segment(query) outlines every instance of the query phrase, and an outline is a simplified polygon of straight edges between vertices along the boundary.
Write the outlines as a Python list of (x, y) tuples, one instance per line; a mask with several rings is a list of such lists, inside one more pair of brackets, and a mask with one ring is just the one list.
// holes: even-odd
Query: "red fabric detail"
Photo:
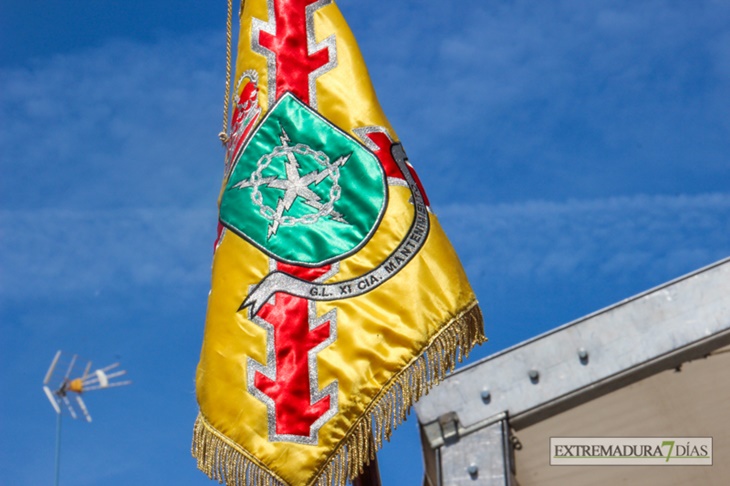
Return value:
[[(257, 372), (254, 378), (255, 387), (274, 401), (276, 414), (276, 434), (283, 435), (309, 436), (311, 425), (331, 409), (330, 396), (325, 397), (314, 404), (310, 404), (311, 389), (309, 380), (308, 351), (330, 338), (330, 322), (326, 321), (313, 330), (309, 330), (308, 300), (286, 294), (278, 293), (275, 298), (276, 305), (265, 304), (257, 315), (271, 324), (274, 328), (274, 342), (277, 374), (275, 381)], [(313, 281), (329, 271), (331, 267), (309, 268), (277, 263), (278, 270), (308, 281)]]
[(329, 62), (329, 50), (325, 48), (311, 55), (308, 54), (307, 43), (306, 14), (306, 7), (317, 0), (275, 0), (274, 4), (276, 24), (276, 34), (272, 35), (264, 31), (260, 32), (259, 41), (260, 45), (273, 52), (276, 59), (276, 99), (280, 98), (285, 92), (290, 91), (305, 103), (310, 105), (308, 85), (309, 74)]
[(228, 143), (228, 163), (233, 163), (232, 157), (237, 154), (246, 138), (258, 119), (258, 115), (251, 118), (246, 127), (242, 126), (246, 116), (258, 109), (258, 89), (256, 85), (253, 81), (249, 81), (244, 87), (238, 99), (234, 105), (231, 122), (231, 132), (232, 138)]
[(391, 148), (393, 144), (387, 134), (381, 131), (382, 132), (371, 132), (366, 135), (370, 140), (378, 146), (378, 149), (374, 152), (381, 164), (388, 178), (396, 178), (405, 180), (403, 175), (392, 155)]
[(303, 280), (312, 281), (326, 274), (330, 270), (331, 266), (329, 265), (315, 268), (292, 265), (281, 262), (277, 262), (277, 270), (288, 274)]
[[(274, 381), (259, 373), (254, 378), (255, 387), (275, 401), (276, 409), (276, 433), (281, 435), (309, 436), (311, 425), (331, 408), (329, 395), (314, 404), (310, 404), (310, 392), (308, 354), (310, 350), (329, 338), (330, 323), (326, 322), (310, 331), (309, 326), (308, 300), (278, 292), (275, 298), (276, 305), (265, 304), (257, 315), (274, 326), (274, 341), (277, 375)], [(309, 74), (331, 61), (327, 47), (309, 56), (307, 44), (306, 8), (317, 0), (274, 0), (276, 31), (274, 35), (261, 31), (258, 40), (260, 45), (274, 53), (276, 64), (276, 100), (288, 91), (292, 93), (305, 103), (310, 105), (309, 90)], [(304, 280), (313, 281), (329, 271), (331, 267), (309, 268), (280, 263), (276, 264), (278, 270)]]
[(256, 85), (253, 81), (249, 81), (245, 86), (236, 102), (232, 116), (232, 126), (240, 125), (245, 115), (258, 105), (258, 89)]
[(214, 244), (214, 253), (217, 248), (220, 242), (220, 241), (224, 228), (223, 224), (219, 221), (218, 220), (217, 229), (217, 233), (216, 238)]
[[(385, 132), (370, 132), (366, 136), (375, 143), (379, 148), (373, 152), (378, 158), (388, 178), (395, 178), (405, 180), (403, 174), (397, 165), (392, 155), (392, 148), (393, 144)], [(410, 172), (422, 194), (426, 206), (430, 207), (430, 203), (422, 184), (414, 168), (409, 164), (407, 164)]]

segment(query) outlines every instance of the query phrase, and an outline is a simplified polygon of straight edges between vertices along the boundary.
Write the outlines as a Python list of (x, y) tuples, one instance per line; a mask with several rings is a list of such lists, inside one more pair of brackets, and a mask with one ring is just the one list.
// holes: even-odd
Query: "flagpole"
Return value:
[(364, 465), (364, 468), (362, 474), (353, 480), (352, 486), (382, 486), (377, 458), (377, 454), (371, 461), (369, 464)]

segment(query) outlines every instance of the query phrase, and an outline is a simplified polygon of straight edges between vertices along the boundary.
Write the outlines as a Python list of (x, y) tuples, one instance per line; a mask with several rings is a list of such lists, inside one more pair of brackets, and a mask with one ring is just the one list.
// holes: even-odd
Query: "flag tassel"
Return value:
[[(482, 315), (477, 303), (473, 302), (438, 333), (434, 337), (422, 353), (390, 381), (373, 400), (368, 411), (353, 427), (339, 449), (335, 450), (318, 473), (308, 482), (307, 486), (345, 486), (348, 480), (353, 480), (362, 474), (366, 465), (375, 459), (376, 451), (382, 447), (384, 441), (388, 441), (394, 429), (406, 419), (412, 405), (423, 395), (436, 385), (466, 357), (473, 346), (485, 342), (482, 325)], [(263, 468), (254, 457), (228, 439), (199, 414), (195, 424), (192, 448), (192, 454), (197, 460), (199, 469), (212, 479), (229, 486), (286, 486), (286, 482)]]

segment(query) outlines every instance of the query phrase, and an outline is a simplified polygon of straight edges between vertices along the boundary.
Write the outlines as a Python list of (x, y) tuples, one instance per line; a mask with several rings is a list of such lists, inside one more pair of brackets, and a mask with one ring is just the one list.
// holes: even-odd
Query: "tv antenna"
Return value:
[(56, 486), (59, 484), (60, 462), (61, 426), (62, 409), (66, 408), (73, 419), (83, 415), (87, 422), (91, 422), (92, 418), (85, 403), (82, 398), (82, 394), (91, 391), (129, 385), (131, 381), (119, 381), (118, 379), (126, 374), (125, 370), (119, 369), (119, 362), (92, 371), (92, 361), (88, 362), (81, 375), (73, 372), (78, 360), (78, 356), (74, 354), (67, 365), (61, 361), (62, 351), (58, 350), (52, 361), (43, 381), (43, 390), (57, 414), (56, 455)]

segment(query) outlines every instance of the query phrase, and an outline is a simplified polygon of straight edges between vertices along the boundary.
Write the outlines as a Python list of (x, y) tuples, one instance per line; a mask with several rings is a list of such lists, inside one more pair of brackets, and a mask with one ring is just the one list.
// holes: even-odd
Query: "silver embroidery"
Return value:
[(253, 51), (267, 58), (267, 110), (272, 107), (276, 99), (276, 57), (274, 52), (266, 48), (260, 44), (260, 32), (262, 31), (274, 36), (276, 35), (276, 22), (274, 0), (267, 0), (267, 7), (268, 23), (256, 18), (252, 18), (251, 47)]
[[(349, 160), (351, 153), (333, 161), (323, 152), (315, 150), (305, 144), (299, 143), (292, 145), (288, 136), (282, 127), (281, 145), (276, 147), (269, 153), (262, 156), (257, 163), (257, 168), (248, 179), (243, 180), (232, 187), (237, 189), (252, 188), (251, 195), (252, 204), (258, 207), (260, 214), (270, 222), (268, 239), (277, 233), (279, 226), (293, 226), (299, 224), (314, 224), (322, 217), (329, 217), (333, 220), (344, 224), (348, 224), (342, 215), (333, 209), (334, 205), (341, 197), (341, 188), (338, 182), (340, 175), (339, 169)], [(271, 164), (273, 160), (280, 157), (286, 157), (285, 170), (285, 179), (274, 176), (264, 177), (263, 173)], [(264, 186), (284, 191), (284, 195), (278, 199), (276, 208), (265, 205), (260, 189)], [(302, 198), (304, 203), (318, 211), (299, 217), (284, 215), (298, 198)], [(313, 171), (303, 176), (299, 173), (300, 164), (295, 154), (312, 159), (323, 168), (318, 171)], [(332, 183), (329, 193), (329, 199), (323, 203), (320, 197), (308, 187), (317, 184), (328, 178)]]
[[(247, 375), (247, 388), (250, 394), (264, 403), (267, 408), (267, 420), (270, 442), (291, 442), (306, 445), (318, 445), (318, 432), (325, 423), (335, 416), (339, 409), (338, 400), (338, 381), (335, 380), (319, 391), (319, 380), (317, 358), (318, 353), (333, 343), (337, 337), (337, 310), (333, 309), (320, 317), (317, 316), (316, 303), (310, 300), (308, 304), (308, 311), (309, 331), (313, 330), (329, 321), (329, 338), (317, 346), (308, 351), (308, 372), (310, 391), (310, 404), (314, 404), (329, 395), (330, 409), (311, 425), (309, 436), (302, 436), (276, 433), (276, 406), (274, 400), (255, 387), (255, 375), (257, 371), (275, 382), (277, 376), (274, 330), (273, 325), (249, 311), (248, 318), (266, 331), (266, 365), (263, 365), (252, 358), (248, 358)], [(319, 283), (324, 282), (339, 272), (339, 263), (334, 263), (329, 271), (314, 281)], [(269, 269), (271, 273), (277, 270), (277, 261), (269, 258)], [(276, 306), (276, 294), (268, 302), (272, 305)]]
[[(379, 126), (367, 126), (365, 127), (360, 127), (353, 129), (354, 133), (367, 148), (373, 152), (377, 152), (382, 149), (367, 135), (374, 133), (383, 133), (392, 144), (393, 140), (385, 127)], [(392, 186), (409, 187), (405, 179), (394, 177), (388, 177), (387, 182), (388, 186)]]
[[(324, 49), (328, 50), (329, 61), (321, 67), (309, 73), (308, 77), (309, 105), (317, 111), (316, 81), (319, 77), (337, 66), (337, 60), (336, 39), (334, 33), (317, 44), (314, 26), (314, 15), (317, 10), (332, 3), (332, 0), (319, 0), (306, 7), (307, 50), (310, 56)], [(251, 45), (253, 51), (266, 57), (267, 61), (267, 95), (268, 101), (267, 108), (272, 107), (276, 100), (276, 54), (260, 44), (260, 32), (264, 31), (273, 36), (276, 36), (275, 0), (267, 0), (267, 8), (268, 22), (253, 17)]]
[(385, 127), (381, 126), (367, 126), (363, 127), (359, 127), (352, 130), (354, 133), (370, 151), (376, 152), (382, 149), (367, 135), (374, 133), (383, 133), (388, 139), (392, 145), (393, 140), (390, 135), (388, 131)]
[(331, 301), (354, 297), (369, 292), (394, 276), (412, 260), (423, 246), (430, 230), (429, 213), (422, 194), (406, 163), (407, 158), (401, 144), (395, 144), (391, 149), (394, 158), (405, 178), (412, 194), (411, 198), (415, 211), (414, 219), (407, 234), (395, 250), (379, 265), (370, 271), (358, 277), (340, 282), (328, 284), (305, 281), (281, 272), (273, 272), (266, 276), (249, 294), (241, 306), (242, 309), (250, 306), (255, 314), (275, 292), (281, 292), (300, 297), (320, 301)]
[(307, 36), (308, 52), (310, 56), (326, 48), (328, 51), (328, 63), (310, 73), (308, 79), (309, 99), (309, 103), (313, 110), (318, 110), (318, 104), (316, 94), (316, 81), (318, 77), (333, 69), (337, 66), (337, 62), (336, 39), (334, 33), (319, 43), (316, 42), (314, 24), (314, 13), (321, 8), (332, 3), (332, 0), (320, 0), (307, 6), (306, 11)]

